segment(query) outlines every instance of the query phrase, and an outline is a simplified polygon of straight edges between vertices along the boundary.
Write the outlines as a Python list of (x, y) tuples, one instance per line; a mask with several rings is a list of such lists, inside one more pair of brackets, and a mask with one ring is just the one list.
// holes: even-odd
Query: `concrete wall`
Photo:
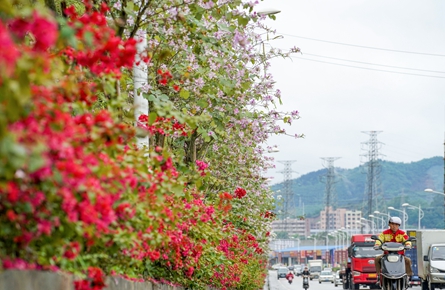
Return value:
[[(45, 271), (27, 270), (8, 270), (0, 273), (0, 290), (74, 290), (73, 281), (73, 276), (68, 274), (58, 273)], [(148, 282), (134, 282), (118, 277), (107, 277), (105, 290), (185, 290), (181, 287), (175, 287), (164, 284), (156, 284)]]
[(0, 273), (0, 290), (53, 290), (74, 290), (73, 281), (73, 277), (70, 275), (52, 272), (42, 271), (28, 270), (24, 271), (18, 270), (8, 270)]

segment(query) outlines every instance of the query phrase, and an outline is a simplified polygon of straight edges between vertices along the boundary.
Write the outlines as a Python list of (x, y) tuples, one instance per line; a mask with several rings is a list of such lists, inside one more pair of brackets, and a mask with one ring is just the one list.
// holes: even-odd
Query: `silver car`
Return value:
[(342, 285), (343, 283), (342, 277), (341, 279), (340, 276), (340, 270), (338, 270), (337, 272), (336, 270), (335, 276), (335, 280), (334, 280), (335, 282), (334, 283), (336, 288), (338, 285)]
[(318, 279), (320, 285), (323, 282), (327, 282), (334, 283), (334, 276), (332, 272), (330, 271), (322, 271)]
[(277, 279), (284, 278), (286, 278), (286, 276), (289, 272), (288, 268), (286, 267), (281, 267), (277, 269)]

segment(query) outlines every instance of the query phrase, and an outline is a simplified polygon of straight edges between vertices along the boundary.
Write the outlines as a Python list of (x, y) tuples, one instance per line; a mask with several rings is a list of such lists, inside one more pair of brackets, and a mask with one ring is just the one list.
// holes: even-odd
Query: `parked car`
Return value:
[(318, 279), (320, 285), (323, 282), (329, 282), (334, 283), (334, 276), (332, 272), (333, 271), (322, 271)]
[(342, 285), (343, 284), (343, 280), (344, 279), (340, 278), (340, 270), (338, 270), (337, 272), (336, 270), (334, 282), (336, 288), (338, 285)]
[(286, 276), (289, 272), (288, 268), (286, 267), (281, 267), (277, 269), (277, 279), (284, 278), (286, 278)]

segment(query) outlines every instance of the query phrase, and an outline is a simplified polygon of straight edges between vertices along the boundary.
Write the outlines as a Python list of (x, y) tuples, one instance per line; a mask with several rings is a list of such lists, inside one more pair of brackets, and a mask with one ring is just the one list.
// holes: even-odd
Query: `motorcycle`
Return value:
[(287, 279), (289, 284), (292, 284), (293, 278), (293, 276), (289, 276)]
[(306, 290), (309, 288), (309, 276), (307, 275), (303, 275), (303, 288)]
[(417, 240), (413, 237), (409, 237), (409, 239), (403, 243), (393, 242), (382, 242), (377, 236), (373, 235), (371, 239), (380, 241), (381, 243), (379, 249), (388, 252), (382, 256), (381, 260), (380, 287), (384, 290), (406, 290), (409, 286), (409, 278), (406, 273), (405, 264), (405, 256), (397, 252), (405, 250), (405, 243), (408, 241), (413, 241)]

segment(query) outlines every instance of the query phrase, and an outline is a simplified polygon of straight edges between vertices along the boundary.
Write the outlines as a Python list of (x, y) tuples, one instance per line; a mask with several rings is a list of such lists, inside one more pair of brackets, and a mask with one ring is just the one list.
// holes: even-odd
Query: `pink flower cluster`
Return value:
[(208, 164), (203, 161), (199, 160), (197, 160), (195, 161), (197, 168), (198, 166), (198, 171), (200, 171), (201, 176), (205, 176), (206, 175), (205, 171), (209, 166)]

